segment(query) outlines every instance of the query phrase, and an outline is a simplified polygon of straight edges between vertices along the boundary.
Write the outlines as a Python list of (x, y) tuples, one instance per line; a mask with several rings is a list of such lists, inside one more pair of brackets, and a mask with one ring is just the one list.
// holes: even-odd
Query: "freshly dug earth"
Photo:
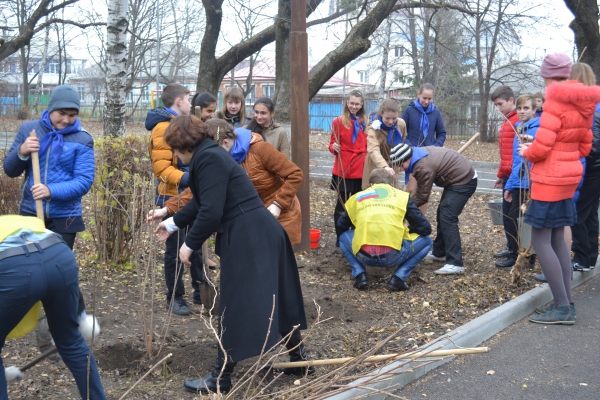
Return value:
[[(380, 353), (398, 352), (422, 345), (535, 287), (534, 270), (525, 270), (524, 281), (518, 287), (511, 284), (509, 271), (495, 268), (492, 254), (503, 249), (505, 241), (502, 229), (492, 225), (486, 206), (487, 196), (473, 196), (460, 218), (460, 224), (466, 273), (459, 276), (437, 276), (432, 272), (443, 265), (438, 262), (421, 262), (407, 281), (412, 288), (408, 292), (394, 293), (387, 291), (387, 281), (392, 271), (369, 268), (370, 288), (363, 292), (353, 288), (349, 265), (335, 245), (332, 213), (335, 197), (325, 181), (312, 181), (311, 186), (311, 226), (322, 230), (320, 247), (307, 253), (297, 253), (297, 258), (309, 323), (313, 323), (318, 315), (316, 304), (321, 308), (320, 322), (305, 341), (311, 359), (354, 356), (364, 352), (407, 323), (412, 330), (389, 341)], [(93, 347), (107, 395), (112, 399), (118, 399), (155, 363), (170, 352), (174, 355), (164, 365), (160, 366), (126, 397), (132, 399), (192, 399), (198, 397), (183, 390), (183, 380), (205, 375), (215, 360), (217, 343), (213, 334), (203, 324), (200, 306), (191, 305), (189, 276), (186, 272), (188, 299), (194, 314), (186, 317), (166, 314), (164, 302), (164, 281), (160, 267), (156, 272), (153, 320), (155, 331), (151, 358), (147, 358), (144, 343), (140, 283), (143, 278), (131, 270), (100, 270), (88, 261), (92, 252), (88, 244), (81, 239), (76, 246), (76, 252), (81, 261), (81, 284), (90, 310), (93, 304), (92, 294), (96, 285), (96, 314), (100, 319), (102, 333)], [(14, 399), (78, 399), (75, 383), (66, 367), (45, 361), (25, 373), (25, 380), (9, 384), (9, 398)], [(31, 332), (24, 338), (7, 341), (3, 354), (4, 366), (22, 365), (38, 354), (34, 336)], [(433, 192), (428, 217), (435, 228), (435, 212), (441, 192)], [(266, 391), (292, 387), (296, 378), (284, 377)], [(249, 360), (239, 364), (234, 375), (235, 382), (251, 364)], [(329, 369), (319, 367), (316, 377)], [(156, 255), (157, 263), (161, 265), (162, 255)], [(309, 376), (300, 381), (315, 379)], [(148, 299), (145, 307), (151, 307)]]

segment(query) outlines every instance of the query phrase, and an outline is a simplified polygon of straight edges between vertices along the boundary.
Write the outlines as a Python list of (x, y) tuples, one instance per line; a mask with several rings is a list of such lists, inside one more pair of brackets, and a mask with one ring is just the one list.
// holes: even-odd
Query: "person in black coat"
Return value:
[[(194, 198), (172, 218), (161, 222), (156, 230), (160, 239), (168, 238), (168, 233), (194, 222), (179, 252), (182, 263), (189, 265), (191, 256), (213, 232), (217, 232), (215, 250), (221, 261), (219, 314), (221, 342), (216, 363), (209, 374), (199, 379), (186, 381), (184, 385), (188, 391), (206, 393), (215, 391), (228, 392), (231, 387), (231, 373), (237, 362), (260, 354), (266, 341), (266, 349), (270, 349), (284, 336), (292, 333), (286, 344), (293, 362), (307, 359), (299, 330), (307, 327), (298, 270), (292, 246), (283, 227), (264, 206), (255, 188), (245, 172), (226, 151), (211, 140), (219, 133), (209, 131), (209, 127), (195, 116), (180, 116), (173, 119), (165, 133), (164, 140), (183, 162), (190, 165), (189, 185)], [(311, 369), (303, 368), (285, 369), (283, 373), (299, 375), (315, 371)], [(275, 306), (270, 331), (269, 326), (273, 306)]]

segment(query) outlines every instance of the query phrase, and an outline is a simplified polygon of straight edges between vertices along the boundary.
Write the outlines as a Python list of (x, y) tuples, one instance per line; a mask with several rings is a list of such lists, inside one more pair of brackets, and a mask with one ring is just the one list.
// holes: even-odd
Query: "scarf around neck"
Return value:
[[(381, 123), (379, 128), (387, 132), (387, 143), (390, 147), (392, 144), (397, 145), (403, 143), (402, 135), (397, 126), (399, 121), (396, 119), (393, 125), (389, 127), (383, 123), (381, 115), (378, 119)], [(373, 120), (375, 119), (375, 115), (372, 116)]]
[(427, 137), (429, 130), (429, 120), (427, 114), (433, 112), (436, 108), (433, 102), (428, 105), (427, 109), (424, 109), (420, 102), (421, 101), (417, 98), (413, 103), (416, 109), (421, 112), (420, 127), (421, 132), (423, 132), (424, 137)]
[(408, 184), (410, 174), (412, 174), (414, 168), (414, 164), (421, 159), (429, 155), (427, 151), (422, 148), (418, 147), (412, 147), (413, 152), (411, 158), (408, 169), (405, 173), (405, 184)]
[(351, 119), (353, 122), (353, 126), (352, 143), (355, 143), (358, 136), (358, 134), (361, 130), (361, 127), (363, 132), (366, 130), (366, 126), (364, 121), (358, 119), (355, 115), (351, 114), (350, 115)]
[(230, 152), (231, 155), (238, 164), (244, 161), (248, 153), (252, 135), (252, 131), (244, 128), (237, 128), (233, 130), (237, 136), (234, 142), (234, 144)]
[(63, 149), (63, 135), (74, 133), (82, 130), (80, 121), (77, 117), (74, 123), (61, 130), (57, 130), (52, 124), (50, 118), (48, 110), (44, 110), (40, 118), (42, 125), (50, 131), (41, 139), (39, 153), (44, 155), (50, 146), (51, 149), (50, 154), (54, 161), (54, 166), (58, 161)]

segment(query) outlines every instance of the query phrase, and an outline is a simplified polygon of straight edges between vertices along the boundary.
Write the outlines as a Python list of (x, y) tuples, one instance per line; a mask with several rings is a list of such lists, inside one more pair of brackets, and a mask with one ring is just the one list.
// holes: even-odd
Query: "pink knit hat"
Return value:
[(569, 78), (571, 71), (571, 62), (570, 57), (566, 55), (561, 53), (553, 53), (545, 56), (541, 66), (541, 74), (542, 78)]

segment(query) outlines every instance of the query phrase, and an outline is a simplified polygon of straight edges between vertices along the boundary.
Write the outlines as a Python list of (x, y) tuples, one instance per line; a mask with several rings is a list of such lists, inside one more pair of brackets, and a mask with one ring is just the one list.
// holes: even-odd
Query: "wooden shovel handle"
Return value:
[[(38, 184), (41, 183), (39, 156), (38, 151), (31, 153), (32, 166), (33, 174), (34, 184)], [(41, 198), (36, 201), (36, 216), (44, 222), (43, 202)], [(36, 133), (34, 129), (30, 133), (30, 137), (36, 137)]]

